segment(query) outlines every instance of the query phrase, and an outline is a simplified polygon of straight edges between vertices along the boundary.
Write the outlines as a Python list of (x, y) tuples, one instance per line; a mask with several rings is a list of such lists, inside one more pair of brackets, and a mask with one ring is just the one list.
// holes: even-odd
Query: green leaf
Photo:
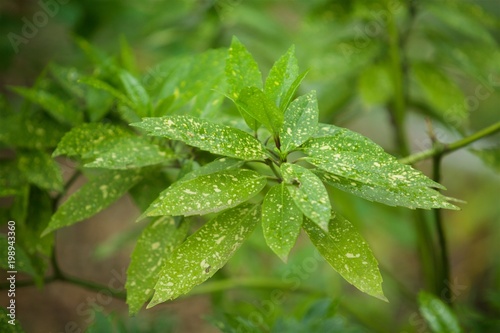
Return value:
[(126, 71), (122, 70), (119, 75), (120, 80), (127, 94), (127, 96), (134, 105), (133, 109), (135, 110), (137, 115), (140, 117), (151, 115), (151, 105), (150, 98), (146, 90), (136, 78)]
[(223, 267), (233, 254), (251, 233), (259, 220), (260, 214), (258, 207), (249, 204), (245, 204), (223, 212), (208, 222), (190, 237), (167, 258), (155, 288), (155, 293), (148, 308), (170, 299), (175, 299), (180, 295), (188, 292), (195, 286), (203, 282), (215, 274), (219, 269)]
[(37, 272), (32, 265), (29, 255), (24, 251), (24, 249), (14, 242), (15, 252), (15, 263), (13, 267), (9, 266), (8, 258), (8, 254), (9, 240), (7, 234), (0, 234), (0, 256), (1, 254), (0, 263), (0, 267), (6, 270), (13, 271), (21, 271), (26, 273), (33, 277), (37, 276)]
[(127, 297), (127, 302), (130, 314), (134, 314), (138, 312), (146, 301), (152, 296), (154, 287), (164, 263), (168, 257), (184, 240), (189, 230), (189, 224), (186, 219), (178, 228), (172, 217), (160, 217), (149, 224), (144, 230), (138, 240), (131, 256), (131, 261), (127, 271), (127, 279), (126, 283)]
[(62, 123), (74, 126), (80, 124), (83, 119), (83, 113), (76, 109), (70, 104), (67, 102), (63, 101), (56, 96), (49, 93), (43, 90), (36, 88), (12, 87), (13, 91), (40, 106), (50, 114), (53, 118)]
[(382, 279), (378, 267), (378, 263), (368, 245), (363, 238), (355, 229), (351, 223), (338, 214), (334, 213), (330, 221), (328, 231), (324, 231), (314, 223), (307, 219), (305, 220), (303, 225), (305, 230), (312, 242), (321, 254), (334, 269), (347, 281), (363, 292), (382, 300), (387, 301), (382, 289)]
[(375, 64), (361, 72), (359, 79), (358, 86), (359, 92), (366, 105), (384, 105), (391, 99), (394, 92), (394, 86), (389, 69), (382, 64)]
[(174, 152), (167, 148), (164, 148), (150, 142), (145, 138), (134, 136), (136, 137), (125, 137), (110, 141), (106, 146), (108, 149), (103, 147), (101, 152), (93, 162), (85, 164), (85, 167), (103, 168), (112, 169), (129, 169), (142, 167), (162, 163), (175, 158)]
[(43, 236), (54, 230), (70, 225), (90, 217), (96, 214), (113, 203), (126, 193), (130, 188), (140, 181), (142, 177), (138, 170), (117, 171), (113, 170), (104, 172), (95, 178), (91, 179), (67, 199), (58, 209), (52, 217), (49, 224), (42, 234)]
[(284, 111), (290, 101), (286, 99), (288, 92), (299, 75), (299, 69), (297, 60), (295, 56), (295, 47), (291, 46), (285, 54), (279, 59), (274, 64), (270, 71), (265, 83), (264, 93), (283, 111)]
[(245, 162), (240, 160), (229, 158), (223, 157), (225, 158), (220, 158), (215, 160), (200, 167), (191, 171), (182, 177), (179, 181), (181, 182), (193, 179), (203, 175), (207, 175), (215, 173), (222, 171), (241, 167)]
[(230, 170), (200, 176), (196, 178), (175, 183), (170, 187), (161, 193), (159, 197), (154, 201), (145, 213), (147, 216), (170, 215), (175, 216), (182, 215), (186, 216), (216, 212), (229, 208), (234, 207), (258, 194), (264, 187), (267, 183), (266, 178), (254, 171), (242, 169)]
[(261, 123), (275, 136), (277, 136), (282, 125), (284, 117), (282, 112), (278, 108), (264, 93), (263, 91), (255, 87), (250, 87), (242, 89), (236, 102), (240, 109), (247, 113), (251, 117)]
[(320, 226), (324, 231), (328, 230), (328, 223), (330, 219), (331, 211), (331, 206), (326, 189), (320, 179), (313, 173), (309, 170), (299, 165), (295, 164), (284, 163), (281, 165), (281, 169), (283, 176), (283, 180), (288, 184), (293, 184), (287, 186), (289, 192), (296, 205), (298, 206), (305, 216), (309, 218)]
[(107, 144), (112, 140), (133, 135), (121, 127), (109, 124), (99, 123), (87, 123), (74, 128), (70, 131), (66, 133), (57, 146), (56, 150), (53, 152), (53, 156), (65, 155), (70, 156), (79, 156), (87, 158), (92, 158), (104, 152), (109, 148)]
[(93, 77), (84, 77), (78, 81), (96, 89), (104, 91), (110, 94), (114, 97), (121, 103), (126, 106), (130, 107), (131, 109), (135, 109), (135, 104), (123, 93), (109, 84), (103, 81)]
[[(255, 60), (245, 47), (237, 38), (233, 36), (232, 42), (228, 52), (228, 57), (226, 61), (226, 66), (225, 70), (227, 83), (228, 83), (228, 96), (235, 102), (238, 98), (241, 90), (247, 87), (256, 87), (260, 89), (262, 88), (262, 75)], [(244, 112), (240, 111), (248, 126), (254, 131), (258, 129), (259, 125), (255, 120)]]
[(437, 297), (429, 293), (423, 291), (419, 293), (418, 301), (419, 299), (419, 310), (431, 328), (434, 333), (462, 333), (458, 320), (455, 315), (449, 307)]
[(160, 170), (156, 170), (148, 173), (140, 182), (130, 189), (129, 193), (137, 206), (141, 212), (145, 211), (150, 205), (159, 195), (166, 188), (171, 185), (166, 173)]
[(33, 151), (26, 152), (20, 152), (18, 163), (19, 170), (21, 171), (29, 182), (43, 189), (57, 191), (61, 191), (63, 187), (63, 180), (61, 171), (58, 165), (49, 155), (42, 151)]
[(261, 160), (266, 158), (266, 153), (261, 143), (251, 135), (238, 129), (231, 127), (188, 116), (182, 116), (170, 116), (158, 118), (144, 118), (142, 122), (130, 124), (133, 126), (145, 129), (150, 135), (166, 137), (175, 140), (180, 140), (187, 144), (210, 152), (216, 154), (248, 160)]
[(330, 125), (321, 125), (316, 136), (321, 136), (310, 140), (303, 145), (304, 152), (310, 156), (305, 159), (319, 168), (331, 174), (326, 180), (331, 184), (343, 190), (353, 193), (369, 200), (381, 202), (396, 206), (404, 206), (410, 208), (441, 208), (456, 209), (458, 208), (448, 203), (446, 197), (428, 187), (444, 189), (442, 185), (438, 184), (410, 166), (399, 163), (396, 158), (388, 154), (379, 146), (368, 139), (356, 133)]
[(26, 181), (23, 174), (19, 170), (17, 161), (11, 160), (0, 160), (0, 197), (2, 197), (14, 195), (21, 194), (26, 185)]
[(121, 64), (128, 72), (135, 73), (136, 71), (136, 64), (135, 60), (134, 53), (127, 40), (124, 35), (120, 35), (120, 60)]
[(269, 247), (286, 263), (289, 253), (296, 241), (301, 229), (303, 217), (301, 210), (297, 207), (286, 188), (285, 182), (272, 187), (267, 194), (262, 204), (262, 223), (264, 236)]
[(308, 74), (309, 70), (306, 70), (297, 77), (293, 82), (285, 95), (282, 99), (280, 104), (279, 107), (280, 110), (286, 110), (294, 96), (296, 91), (307, 74)]
[(481, 158), (484, 163), (491, 168), (497, 172), (500, 172), (500, 147), (490, 147), (492, 148), (488, 148), (479, 150), (474, 149), (470, 149), (471, 152), (480, 158)]
[(422, 91), (425, 101), (439, 114), (445, 119), (447, 123), (450, 123), (456, 127), (462, 123), (468, 116), (468, 111), (465, 105), (465, 97), (458, 85), (436, 67), (430, 64), (422, 63), (416, 63), (411, 66), (413, 76)]
[(317, 130), (319, 113), (315, 91), (311, 91), (310, 93), (299, 97), (291, 103), (285, 112), (285, 119), (280, 133), (281, 151), (288, 152), (301, 145), (311, 137)]
[(228, 55), (228, 59), (226, 61), (226, 76), (229, 86), (229, 96), (235, 100), (237, 100), (242, 89), (248, 87), (256, 87), (260, 89), (262, 88), (262, 75), (255, 60), (242, 43), (237, 38), (233, 36)]

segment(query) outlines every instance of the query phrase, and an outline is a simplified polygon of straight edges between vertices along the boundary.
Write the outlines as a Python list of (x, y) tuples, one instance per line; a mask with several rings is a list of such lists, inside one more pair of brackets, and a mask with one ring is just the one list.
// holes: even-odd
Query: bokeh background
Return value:
[[(161, 74), (156, 65), (182, 55), (192, 55), (212, 48), (227, 47), (233, 35), (237, 36), (257, 59), (263, 73), (294, 43), (301, 69), (311, 69), (299, 91), (317, 90), (322, 121), (350, 128), (370, 138), (395, 155), (400, 154), (388, 110), (395, 91), (386, 78), (390, 52), (390, 38), (386, 15), (394, 15), (396, 27), (401, 37), (408, 74), (409, 114), (406, 123), (411, 151), (417, 152), (431, 147), (425, 119), (433, 119), (433, 129), (441, 142), (451, 142), (500, 120), (500, 3), (494, 0), (471, 1), (293, 0), (168, 0), (120, 1), (116, 0), (46, 1), (17, 0), (0, 2), (0, 91), (14, 105), (22, 103), (8, 86), (31, 86), (50, 63), (92, 71), (82, 38), (110, 57), (118, 55), (124, 39), (130, 44), (143, 85)], [(385, 291), (390, 303), (384, 303), (360, 293), (348, 285), (323, 261), (314, 259), (312, 245), (304, 239), (300, 239), (286, 265), (272, 255), (258, 230), (214, 280), (232, 279), (239, 287), (209, 292), (202, 289), (194, 295), (141, 312), (136, 318), (128, 318), (125, 302), (80, 287), (56, 282), (41, 288), (27, 287), (18, 289), (18, 318), (26, 332), (81, 332), (94, 323), (94, 332), (105, 331), (109, 318), (125, 332), (219, 332), (208, 318), (223, 318), (220, 314), (226, 312), (248, 317), (257, 313), (263, 321), (272, 322), (279, 318), (299, 318), (318, 298), (333, 298), (337, 307), (337, 325), (346, 325), (342, 332), (426, 332), (418, 316), (415, 294), (425, 286), (419, 255), (413, 212), (372, 203), (336, 191), (332, 193), (335, 207), (353, 222), (368, 241), (381, 265)], [(488, 154), (486, 161), (465, 148), (444, 158), (442, 183), (448, 188), (446, 195), (467, 201), (460, 211), (444, 212), (452, 272), (449, 294), (453, 299), (456, 311), (467, 332), (498, 332), (500, 313), (500, 184), (498, 154)], [(93, 218), (57, 232), (57, 249), (61, 267), (69, 274), (107, 285), (114, 282), (123, 287), (130, 252), (142, 227), (133, 222), (139, 213), (128, 196)], [(281, 301), (272, 303), (274, 287), (250, 288), (251, 279), (299, 283)], [(499, 146), (500, 139), (498, 135), (473, 145), (475, 149)], [(429, 175), (431, 164), (423, 161), (416, 166)], [(60, 168), (71, 171), (74, 166), (68, 161), (63, 161)], [(448, 111), (459, 105), (459, 115)], [(26, 28), (26, 22), (36, 23), (33, 29)]]

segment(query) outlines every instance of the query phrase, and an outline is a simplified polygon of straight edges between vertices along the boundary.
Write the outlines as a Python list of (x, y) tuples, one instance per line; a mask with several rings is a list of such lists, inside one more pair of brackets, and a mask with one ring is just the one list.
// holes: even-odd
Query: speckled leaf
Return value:
[(441, 208), (452, 209), (459, 209), (447, 201), (449, 199), (438, 192), (428, 187), (409, 187), (401, 188), (379, 187), (357, 181), (340, 176), (321, 172), (316, 173), (323, 182), (342, 190), (368, 200), (381, 203), (392, 206), (400, 206), (414, 209), (418, 208), (425, 209)]
[(43, 189), (57, 191), (61, 191), (63, 187), (63, 181), (61, 171), (57, 163), (47, 154), (42, 151), (31, 151), (20, 153), (18, 163), (19, 169), (24, 175), (29, 182)]
[(50, 232), (63, 227), (68, 226), (92, 216), (96, 214), (114, 202), (122, 196), (133, 186), (141, 180), (141, 176), (138, 170), (130, 170), (122, 171), (114, 170), (112, 171), (107, 171), (90, 180), (68, 198), (58, 209), (52, 217), (50, 223), (44, 231), (42, 235), (46, 235)]
[(418, 296), (419, 306), (420, 311), (434, 333), (462, 333), (458, 319), (451, 309), (439, 298), (429, 293), (421, 291)]
[(269, 247), (286, 263), (289, 253), (296, 241), (301, 229), (303, 217), (301, 210), (297, 207), (286, 188), (285, 182), (272, 187), (267, 194), (262, 204), (262, 223), (264, 236)]
[(314, 223), (307, 219), (305, 220), (303, 225), (305, 230), (312, 242), (321, 254), (334, 269), (347, 281), (363, 292), (385, 301), (387, 300), (383, 293), (382, 286), (382, 279), (378, 267), (378, 263), (368, 245), (363, 238), (355, 229), (351, 223), (334, 212), (329, 224), (329, 231), (325, 232)]
[(0, 160), (0, 197), (15, 195), (22, 193), (24, 188), (27, 187), (26, 180), (23, 176), (19, 171), (18, 162), (14, 160)]
[[(410, 166), (400, 163), (396, 159), (370, 140), (356, 133), (330, 125), (321, 125), (316, 136), (320, 136), (307, 141), (302, 147), (305, 153), (309, 155), (306, 160), (319, 168), (335, 176), (330, 178), (335, 186), (370, 200), (387, 203), (393, 205), (414, 208), (445, 208), (456, 209), (456, 207), (448, 203), (448, 199), (429, 187), (444, 189), (442, 185), (438, 184)], [(349, 184), (354, 187), (349, 189)]]
[(175, 156), (174, 152), (167, 148), (161, 148), (157, 145), (150, 142), (146, 139), (137, 136), (133, 137), (126, 137), (117, 139), (112, 141), (107, 145), (108, 149), (103, 151), (93, 162), (85, 164), (85, 167), (92, 167), (112, 169), (129, 169), (158, 164), (169, 160), (176, 157)]
[(249, 87), (241, 90), (238, 98), (236, 101), (236, 105), (248, 115), (264, 125), (269, 131), (275, 135), (278, 135), (280, 129), (283, 123), (283, 114), (273, 102), (265, 95), (263, 91), (255, 87)]
[(75, 126), (81, 123), (83, 119), (83, 113), (79, 111), (70, 104), (61, 100), (56, 96), (49, 93), (43, 90), (36, 88), (15, 87), (13, 90), (20, 95), (40, 106), (50, 114), (53, 118), (62, 123)]
[(285, 54), (281, 58), (276, 61), (270, 71), (265, 83), (264, 93), (270, 98), (283, 112), (290, 101), (286, 100), (287, 93), (299, 74), (299, 69), (297, 60), (295, 56), (295, 47), (291, 46)]
[(288, 107), (301, 83), (307, 74), (308, 74), (309, 70), (305, 70), (307, 71), (302, 72), (294, 81), (291, 85), (286, 94), (282, 99), (280, 104), (279, 106), (280, 110), (284, 110)]
[(158, 280), (158, 277), (165, 261), (168, 257), (184, 240), (187, 235), (190, 223), (187, 219), (177, 228), (173, 217), (160, 217), (149, 224), (144, 230), (138, 240), (131, 256), (131, 261), (127, 271), (127, 279), (126, 283), (127, 297), (127, 302), (130, 314), (136, 314), (153, 294), (153, 289)]
[(170, 116), (158, 118), (144, 118), (142, 122), (130, 124), (148, 131), (150, 135), (166, 137), (171, 139), (183, 141), (187, 144), (210, 152), (216, 154), (248, 160), (261, 160), (266, 158), (266, 154), (264, 148), (260, 142), (251, 135), (236, 128), (214, 123), (201, 119), (188, 116)]
[(305, 216), (309, 218), (324, 230), (328, 230), (328, 223), (330, 219), (331, 207), (327, 191), (320, 179), (313, 173), (309, 170), (296, 164), (282, 163), (281, 168), (283, 176), (285, 182), (292, 185), (287, 185), (288, 190), (296, 205), (298, 206)]
[(259, 220), (260, 214), (258, 207), (248, 204), (244, 204), (233, 209), (225, 211), (220, 214), (207, 223), (192, 235), (167, 258), (155, 288), (155, 293), (147, 308), (177, 297), (188, 292), (195, 286), (203, 282), (215, 274), (219, 269), (223, 267), (233, 254), (251, 233)]
[(266, 184), (266, 179), (255, 171), (240, 169), (235, 170), (229, 170), (201, 176), (190, 180), (175, 183), (170, 187), (161, 193), (159, 197), (154, 201), (145, 213), (148, 216), (168, 215), (175, 216), (182, 215), (186, 216), (193, 215), (200, 215), (212, 212), (216, 212), (239, 205), (241, 203), (246, 201), (261, 191)]
[[(228, 57), (226, 61), (226, 69), (225, 67), (226, 78), (228, 85), (228, 94), (231, 99), (235, 101), (238, 99), (240, 91), (244, 88), (249, 87), (253, 87), (262, 88), (262, 75), (255, 60), (242, 43), (234, 36), (228, 52)], [(258, 122), (253, 118), (249, 116), (244, 112), (240, 111), (248, 126), (253, 130), (257, 130), (259, 126)]]
[(151, 115), (151, 107), (150, 98), (146, 90), (136, 78), (129, 73), (123, 70), (119, 75), (120, 80), (127, 94), (127, 96), (134, 105), (134, 109), (139, 117)]
[(53, 154), (53, 156), (65, 155), (70, 156), (80, 156), (89, 158), (100, 154), (107, 149), (106, 143), (113, 139), (126, 137), (132, 135), (120, 127), (108, 124), (98, 123), (86, 123), (67, 132), (61, 140)]
[(285, 112), (285, 119), (280, 133), (281, 151), (287, 152), (299, 146), (309, 139), (317, 130), (319, 113), (315, 91), (311, 91), (311, 92), (296, 99), (291, 103)]

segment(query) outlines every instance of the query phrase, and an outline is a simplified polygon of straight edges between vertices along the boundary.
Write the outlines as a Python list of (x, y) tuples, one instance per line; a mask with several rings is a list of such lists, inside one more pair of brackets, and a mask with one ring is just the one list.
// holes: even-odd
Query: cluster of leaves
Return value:
[[(46, 208), (34, 221), (39, 224), (28, 233), (33, 256), (46, 241), (45, 255), (49, 255), (53, 231), (93, 216), (128, 192), (143, 212), (141, 218), (154, 216), (138, 240), (128, 272), (127, 294), (130, 311), (135, 314), (152, 295), (150, 306), (178, 297), (209, 278), (220, 269), (261, 221), (267, 245), (285, 262), (302, 228), (334, 269), (360, 290), (384, 300), (377, 262), (367, 244), (349, 221), (333, 211), (326, 186), (332, 186), (369, 200), (409, 208), (456, 208), (434, 188), (444, 188), (409, 166), (402, 164), (369, 139), (343, 128), (319, 123), (318, 104), (314, 90), (294, 99), (296, 91), (307, 72), (299, 73), (293, 46), (273, 65), (264, 83), (257, 63), (238, 39), (234, 38), (229, 50), (212, 50), (194, 57), (173, 60), (157, 69), (162, 75), (146, 85), (131, 74), (135, 70), (125, 43), (118, 66), (82, 40), (78, 42), (97, 65), (97, 75), (88, 76), (74, 69), (50, 67), (53, 82), (42, 77), (34, 88), (13, 88), (35, 107), (20, 113), (8, 112), (9, 125), (4, 125), (1, 141), (16, 149), (17, 157), (1, 167), (24, 170), (21, 175), (4, 173), (2, 195), (14, 195), (16, 204), (24, 203), (24, 212), (29, 212), (26, 199), (35, 193), (46, 201)], [(57, 164), (47, 152), (55, 147), (51, 156), (67, 156), (77, 161), (88, 181), (51, 214), (63, 192), (63, 182)], [(218, 213), (187, 238), (190, 231), (190, 216)], [(238, 113), (221, 114), (219, 110), (224, 95), (233, 102)], [(63, 89), (66, 100), (51, 91), (54, 84)], [(30, 140), (19, 140), (18, 131), (24, 129)], [(33, 220), (24, 215), (12, 215), (21, 222)], [(42, 243), (36, 239), (43, 229)], [(60, 194), (52, 198), (47, 190)], [(206, 119), (221, 118), (217, 123)]]

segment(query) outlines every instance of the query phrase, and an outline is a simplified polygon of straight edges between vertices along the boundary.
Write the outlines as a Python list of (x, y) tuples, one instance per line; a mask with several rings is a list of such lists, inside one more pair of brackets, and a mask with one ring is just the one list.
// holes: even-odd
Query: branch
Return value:
[(500, 131), (500, 121), (467, 137), (449, 144), (438, 145), (430, 149), (414, 154), (408, 156), (399, 160), (402, 164), (413, 164), (420, 161), (433, 157), (438, 156), (443, 156), (450, 153), (460, 149), (470, 144), (483, 138), (494, 134)]

